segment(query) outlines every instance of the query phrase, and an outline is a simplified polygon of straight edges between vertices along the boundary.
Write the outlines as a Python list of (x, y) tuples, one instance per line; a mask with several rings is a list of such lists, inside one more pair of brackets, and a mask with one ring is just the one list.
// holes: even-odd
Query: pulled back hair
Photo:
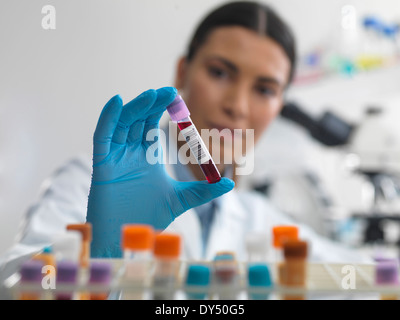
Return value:
[(194, 33), (189, 45), (186, 58), (189, 63), (194, 57), (199, 49), (205, 42), (210, 33), (219, 27), (234, 26), (240, 26), (253, 31), (261, 35), (269, 37), (281, 46), (289, 59), (291, 66), (288, 84), (293, 80), (296, 61), (296, 46), (295, 39), (289, 26), (276, 14), (274, 10), (265, 4), (248, 1), (237, 1), (225, 4), (215, 9), (206, 16), (198, 26)]

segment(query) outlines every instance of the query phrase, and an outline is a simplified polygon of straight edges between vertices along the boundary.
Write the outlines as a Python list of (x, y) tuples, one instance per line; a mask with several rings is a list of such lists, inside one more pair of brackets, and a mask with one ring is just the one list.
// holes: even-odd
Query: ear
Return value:
[(178, 61), (177, 66), (175, 82), (175, 88), (179, 90), (182, 90), (184, 86), (185, 80), (186, 75), (187, 65), (186, 57), (181, 57)]

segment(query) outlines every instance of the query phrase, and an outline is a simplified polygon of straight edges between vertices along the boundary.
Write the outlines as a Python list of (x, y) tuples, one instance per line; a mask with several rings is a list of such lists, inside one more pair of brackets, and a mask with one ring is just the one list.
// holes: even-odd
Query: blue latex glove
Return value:
[(159, 121), (166, 108), (174, 99), (177, 93), (176, 88), (166, 87), (156, 90), (150, 89), (123, 106), (122, 98), (118, 95), (110, 99), (101, 112), (94, 135), (93, 156), (93, 169), (91, 185), (88, 201), (87, 222), (91, 222), (93, 229), (93, 237), (91, 245), (91, 257), (121, 257), (120, 239), (121, 225), (128, 223), (139, 223), (150, 224), (156, 229), (164, 229), (177, 217), (189, 209), (205, 203), (233, 189), (234, 181), (223, 177), (218, 183), (210, 184), (206, 181), (186, 182), (178, 182), (170, 177), (161, 163), (149, 164), (146, 160), (146, 151), (155, 141), (146, 142), (145, 138), (148, 130), (155, 128), (159, 131)]

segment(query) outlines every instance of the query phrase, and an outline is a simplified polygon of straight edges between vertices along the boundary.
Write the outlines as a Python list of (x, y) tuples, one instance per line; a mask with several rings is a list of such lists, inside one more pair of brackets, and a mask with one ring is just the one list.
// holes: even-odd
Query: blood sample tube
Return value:
[(239, 294), (238, 290), (239, 284), (239, 267), (234, 253), (227, 251), (221, 251), (216, 254), (213, 260), (213, 283), (216, 288), (216, 299), (221, 300), (236, 300)]
[(33, 260), (29, 259), (31, 260), (26, 261), (21, 265), (20, 270), (20, 277), (21, 275), (20, 282), (22, 287), (25, 285), (36, 287), (38, 288), (22, 289), (21, 290), (19, 297), (20, 300), (40, 300), (42, 297), (41, 290), (41, 284), (43, 277), (42, 270), (43, 266), (43, 262), (38, 260)]
[(121, 234), (122, 234), (121, 244), (124, 260), (120, 278), (124, 285), (128, 287), (121, 291), (121, 299), (126, 300), (135, 300), (148, 299), (149, 294), (145, 288), (149, 286), (151, 277), (150, 268), (153, 257), (153, 250), (154, 246), (155, 232), (152, 226), (143, 224), (126, 224), (122, 226)]
[[(36, 254), (32, 257), (32, 260), (38, 260), (43, 262), (43, 266), (44, 268), (42, 271), (44, 272), (44, 276), (48, 277), (51, 279), (56, 277), (56, 259), (55, 257), (51, 246), (46, 246), (40, 253)], [(51, 300), (52, 298), (52, 294), (51, 290), (46, 290), (44, 294), (44, 299), (47, 300)]]
[(43, 249), (41, 253), (36, 254), (31, 258), (34, 260), (38, 260), (43, 262), (44, 266), (48, 267), (48, 271), (49, 271), (47, 274), (55, 277), (56, 260), (54, 255), (53, 252), (52, 247), (48, 246)]
[(55, 267), (56, 263), (55, 258), (53, 254), (52, 248), (49, 246), (47, 247), (45, 247), (40, 253), (36, 254), (33, 256), (32, 257), (33, 260), (39, 260), (43, 262), (45, 266), (46, 265), (49, 265), (53, 267)]
[(283, 246), (286, 241), (293, 240), (298, 240), (298, 227), (291, 225), (279, 225), (274, 227), (273, 228), (273, 246), (275, 250), (275, 273), (278, 284), (283, 285), (284, 283), (284, 269), (285, 265), (284, 263)]
[[(75, 291), (74, 287), (78, 284), (78, 278), (79, 264), (75, 262), (66, 260), (62, 260), (57, 263), (57, 273), (56, 277), (57, 285), (57, 292), (55, 296), (56, 300), (75, 300)], [(63, 287), (64, 285), (64, 291)]]
[(388, 289), (398, 289), (399, 281), (399, 265), (398, 261), (394, 259), (390, 260), (386, 260), (378, 261), (376, 265), (375, 274), (375, 282), (378, 287), (382, 289), (382, 293), (380, 295), (380, 300), (398, 300), (399, 296), (394, 293), (383, 292)]
[[(283, 244), (284, 260), (285, 265), (284, 272), (284, 286), (287, 288), (301, 289), (305, 289), (306, 285), (307, 273), (307, 267), (308, 245), (307, 241), (299, 240), (288, 240)], [(302, 294), (286, 294), (282, 296), (284, 300), (304, 300), (306, 295)]]
[(176, 122), (181, 132), (189, 146), (192, 153), (196, 159), (208, 182), (211, 183), (215, 183), (221, 180), (221, 176), (211, 156), (200, 135), (190, 117), (190, 113), (185, 103), (179, 94), (175, 99), (167, 108), (167, 110), (173, 122)]
[(173, 300), (175, 296), (176, 285), (178, 281), (180, 263), (179, 258), (181, 250), (181, 237), (179, 234), (171, 233), (158, 233), (155, 237), (153, 256), (154, 254), (154, 267), (152, 281), (153, 279), (153, 300)]
[[(71, 231), (71, 230), (80, 232), (82, 236), (82, 241), (81, 245), (80, 258), (79, 281), (85, 284), (88, 280), (89, 273), (90, 255), (90, 247), (92, 239), (92, 225), (89, 223), (79, 223), (75, 224), (71, 224), (67, 225), (67, 230)], [(84, 291), (79, 293), (80, 300), (89, 300), (89, 293)]]
[(90, 263), (90, 269), (89, 286), (100, 286), (100, 288), (96, 288), (96, 290), (92, 289), (90, 293), (90, 300), (107, 300), (110, 290), (109, 286), (110, 286), (112, 275), (112, 267), (111, 263), (99, 261)]
[(92, 225), (89, 223), (80, 223), (76, 224), (71, 224), (67, 225), (67, 230), (72, 230), (79, 231), (82, 235), (81, 254), (80, 259), (80, 263), (82, 268), (88, 268), (89, 266), (90, 254), (90, 243), (92, 239)]

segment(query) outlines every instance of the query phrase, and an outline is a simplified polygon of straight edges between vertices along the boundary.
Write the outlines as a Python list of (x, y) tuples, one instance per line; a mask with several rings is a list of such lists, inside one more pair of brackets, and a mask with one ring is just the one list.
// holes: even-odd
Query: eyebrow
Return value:
[[(230, 70), (235, 73), (239, 73), (239, 69), (235, 64), (228, 60), (222, 57), (218, 56), (213, 56), (209, 58), (211, 59), (209, 60), (213, 59), (217, 60), (223, 64)], [(283, 84), (277, 79), (273, 77), (264, 76), (261, 76), (257, 77), (257, 80), (261, 82), (272, 83), (276, 84), (280, 86), (283, 86)]]

